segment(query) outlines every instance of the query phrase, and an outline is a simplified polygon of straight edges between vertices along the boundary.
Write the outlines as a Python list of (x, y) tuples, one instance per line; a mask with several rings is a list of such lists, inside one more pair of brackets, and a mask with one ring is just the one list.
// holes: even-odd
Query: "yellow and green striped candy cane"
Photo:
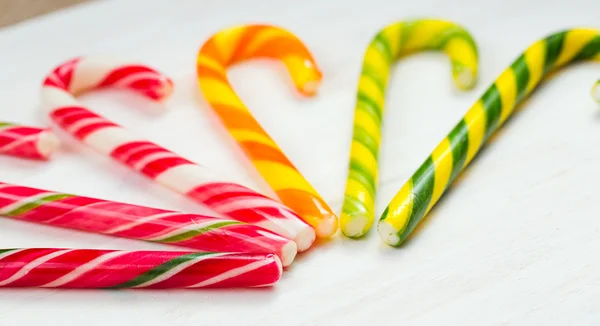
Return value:
[[(495, 81), (442, 142), (437, 147), (411, 178), (400, 190), (392, 200), (384, 212), (378, 226), (378, 230), (383, 241), (392, 246), (399, 246), (411, 233), (442, 195), (445, 190), (477, 153), (481, 147), (498, 128), (504, 123), (514, 110), (515, 106), (524, 100), (536, 87), (546, 75), (572, 62), (584, 60), (600, 60), (600, 30), (590, 29), (572, 29), (553, 34), (534, 43), (522, 54)], [(600, 97), (597, 83), (593, 93), (598, 101)]]
[(454, 81), (461, 90), (471, 89), (476, 82), (478, 56), (476, 44), (471, 36), (464, 28), (448, 21), (428, 19), (420, 19), (391, 24), (380, 31), (371, 42), (364, 55), (363, 66), (359, 82), (355, 111), (353, 136), (350, 154), (349, 172), (346, 185), (344, 202), (340, 222), (342, 232), (349, 237), (359, 237), (368, 232), (374, 221), (374, 207), (378, 169), (377, 161), (380, 142), (386, 86), (389, 78), (390, 68), (394, 61), (416, 52), (434, 50), (443, 51), (450, 57)]

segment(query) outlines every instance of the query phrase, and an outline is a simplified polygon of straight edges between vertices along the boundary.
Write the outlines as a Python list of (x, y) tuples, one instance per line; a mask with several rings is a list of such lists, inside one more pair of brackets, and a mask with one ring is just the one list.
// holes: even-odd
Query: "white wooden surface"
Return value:
[[(300, 256), (274, 288), (258, 290), (162, 291), (110, 291), (0, 290), (0, 325), (324, 325), (359, 325), (378, 322), (393, 325), (598, 325), (600, 321), (600, 208), (598, 197), (600, 146), (600, 113), (588, 93), (600, 70), (592, 63), (574, 66), (541, 88), (492, 141), (429, 216), (424, 227), (400, 250), (382, 246), (375, 231), (359, 242), (337, 237)], [(233, 69), (230, 74), (237, 90), (296, 165), (338, 212), (341, 207), (350, 139), (354, 96), (363, 50), (379, 28), (392, 21), (422, 17), (440, 17), (461, 23), (473, 33), (480, 47), (481, 79), (475, 91), (461, 94), (451, 84), (449, 63), (442, 54), (425, 54), (409, 58), (397, 65), (389, 88), (377, 214), (428, 154), (503, 69), (532, 42), (552, 32), (575, 26), (599, 27), (599, 1), (493, 1), (347, 1), (170, 1), (114, 0), (80, 6), (0, 31), (0, 111), (2, 119), (31, 124), (46, 124), (38, 104), (39, 85), (46, 72), (59, 63), (75, 55), (106, 54), (125, 56), (156, 67), (173, 77), (178, 90), (162, 114), (143, 114), (148, 104), (118, 92), (88, 95), (84, 100), (100, 112), (195, 161), (237, 177), (249, 185), (261, 186), (203, 103), (195, 84), (195, 54), (201, 43), (214, 32), (231, 24), (262, 22), (277, 24), (295, 32), (312, 50), (326, 76), (317, 98), (301, 99), (295, 95), (282, 65), (270, 62), (253, 62)], [(70, 143), (47, 164), (0, 158), (0, 180), (54, 190), (173, 209), (199, 211), (198, 206), (111, 161)], [(0, 219), (0, 247), (50, 246), (88, 248), (159, 249), (163, 246)]]

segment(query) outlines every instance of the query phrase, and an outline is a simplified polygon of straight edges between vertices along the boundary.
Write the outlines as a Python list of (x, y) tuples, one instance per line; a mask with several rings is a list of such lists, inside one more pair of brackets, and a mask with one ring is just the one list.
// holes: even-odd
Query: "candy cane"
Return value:
[(296, 254), (296, 245), (293, 241), (279, 236), (265, 229), (238, 221), (202, 215), (184, 213), (92, 198), (8, 184), (0, 182), (0, 216), (26, 221), (128, 238), (182, 246), (203, 251), (218, 252), (277, 253), (285, 267), (292, 263)]
[(600, 30), (586, 29), (573, 29), (554, 34), (534, 43), (506, 70), (498, 78), (439, 145), (392, 200), (384, 212), (378, 226), (378, 230), (384, 242), (394, 246), (400, 245), (411, 233), (420, 221), (430, 210), (451, 183), (473, 158), (478, 152), (480, 148), (489, 138), (506, 120), (514, 110), (515, 106), (524, 100), (536, 87), (547, 74), (572, 62), (588, 59), (600, 60)]
[(317, 235), (321, 237), (330, 237), (337, 229), (337, 218), (327, 204), (290, 161), (271, 137), (267, 134), (233, 90), (227, 78), (226, 67), (251, 58), (264, 57), (282, 60), (289, 71), (298, 90), (305, 95), (313, 95), (321, 78), (321, 74), (309, 52), (299, 39), (289, 32), (280, 28), (264, 25), (248, 25), (234, 27), (221, 31), (210, 38), (200, 49), (197, 64), (198, 79), (200, 88), (207, 100), (233, 137), (259, 172), (284, 204), (300, 215), (303, 220), (315, 228)]
[(394, 61), (413, 53), (422, 51), (437, 50), (443, 51), (450, 57), (454, 81), (460, 89), (470, 89), (475, 83), (477, 72), (477, 50), (474, 40), (468, 32), (454, 23), (438, 20), (415, 20), (388, 25), (377, 34), (368, 47), (364, 56), (362, 72), (359, 82), (355, 109), (353, 137), (350, 154), (349, 172), (346, 185), (345, 196), (340, 222), (342, 233), (349, 237), (359, 237), (368, 232), (374, 222), (375, 196), (378, 179), (378, 155), (381, 136), (381, 124), (384, 113), (385, 92), (391, 66)]
[(110, 289), (137, 288), (162, 289), (183, 288), (191, 289), (198, 288), (255, 287), (269, 286), (277, 282), (282, 274), (282, 267), (277, 257), (271, 254), (254, 255), (230, 253), (200, 253), (173, 251), (131, 251), (51, 248), (29, 248), (25, 249), (0, 249), (0, 287), (76, 288), (106, 288)]
[(45, 160), (49, 158), (51, 154), (55, 151), (58, 145), (58, 140), (51, 130), (14, 124), (7, 122), (0, 122), (0, 154), (2, 154), (31, 159)]
[(186, 195), (192, 199), (234, 219), (263, 227), (294, 240), (300, 250), (305, 250), (313, 243), (315, 236), (313, 230), (297, 218), (293, 212), (282, 204), (241, 185), (225, 181), (206, 169), (154, 143), (134, 135), (122, 127), (92, 112), (77, 102), (74, 96), (89, 90), (107, 87), (115, 87), (128, 89), (155, 101), (161, 101), (171, 94), (172, 82), (164, 75), (148, 67), (100, 58), (78, 58), (60, 65), (46, 78), (42, 91), (42, 105), (48, 112), (52, 121), (67, 132), (82, 142), (100, 152), (107, 155), (171, 189)]

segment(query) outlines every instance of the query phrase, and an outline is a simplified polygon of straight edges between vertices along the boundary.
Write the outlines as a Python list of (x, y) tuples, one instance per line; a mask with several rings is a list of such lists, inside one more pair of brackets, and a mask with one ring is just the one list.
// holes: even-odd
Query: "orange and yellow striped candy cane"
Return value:
[(472, 88), (476, 81), (478, 56), (476, 44), (470, 34), (463, 28), (451, 22), (441, 20), (421, 19), (391, 24), (387, 26), (376, 35), (368, 47), (364, 56), (356, 101), (352, 144), (350, 154), (349, 172), (347, 180), (342, 213), (340, 217), (340, 227), (344, 235), (353, 238), (362, 236), (370, 229), (374, 221), (375, 198), (378, 170), (378, 156), (381, 133), (382, 118), (384, 114), (385, 89), (389, 78), (390, 68), (394, 61), (416, 52), (434, 50), (444, 51), (450, 58), (454, 81), (459, 88), (464, 90)]
[(289, 160), (271, 137), (267, 134), (233, 90), (227, 78), (226, 68), (242, 61), (254, 58), (267, 58), (281, 60), (287, 68), (297, 89), (304, 95), (313, 95), (321, 79), (322, 75), (309, 51), (296, 36), (285, 30), (274, 26), (264, 25), (244, 25), (225, 29), (212, 36), (200, 49), (197, 62), (197, 70), (199, 86), (206, 99), (220, 118), (229, 132), (282, 202), (296, 212), (302, 219), (313, 227), (319, 237), (329, 237), (337, 231), (337, 217), (322, 198)]

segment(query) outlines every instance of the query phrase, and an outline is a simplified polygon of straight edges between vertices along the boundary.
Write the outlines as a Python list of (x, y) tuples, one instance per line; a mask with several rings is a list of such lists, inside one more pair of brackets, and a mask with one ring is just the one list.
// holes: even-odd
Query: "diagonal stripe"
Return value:
[(15, 217), (21, 215), (42, 205), (46, 203), (63, 199), (73, 197), (73, 195), (67, 194), (60, 194), (56, 193), (46, 192), (38, 195), (25, 198), (22, 200), (6, 206), (0, 209), (0, 214), (9, 217)]
[(2, 263), (1, 260), (4, 258), (27, 249), (2, 249), (1, 251), (0, 249), (0, 263)]
[[(198, 225), (195, 224), (180, 228), (169, 234), (153, 238), (144, 238), (144, 240), (159, 242), (169, 243), (174, 242), (180, 242), (203, 234), (224, 227), (231, 225), (239, 225), (244, 223), (236, 221), (212, 221), (208, 223), (205, 223)], [(199, 226), (204, 225), (206, 226)]]
[[(448, 138), (452, 152), (452, 173), (448, 182), (452, 182), (456, 177), (462, 170), (464, 166), (467, 155), (469, 144), (469, 130), (467, 124), (463, 118), (450, 133), (448, 136)], [(436, 184), (438, 181), (436, 178)]]
[(180, 215), (183, 213), (177, 212), (168, 212), (164, 213), (148, 216), (141, 218), (139, 218), (129, 223), (117, 226), (113, 228), (103, 232), (103, 233), (108, 234), (113, 234), (121, 232), (138, 226), (144, 224), (163, 218)]
[[(452, 181), (452, 173), (455, 167), (454, 160), (455, 151), (454, 150), (453, 144), (449, 138), (445, 138), (434, 150), (431, 155), (433, 161), (435, 165), (435, 181), (431, 200), (426, 211), (430, 210), (436, 201), (440, 198), (447, 186)], [(463, 159), (464, 161), (464, 154)]]
[(360, 124), (355, 124), (354, 131), (353, 140), (361, 144), (366, 148), (368, 148), (371, 153), (376, 159), (378, 156), (379, 145), (376, 139), (364, 128)]
[[(222, 201), (210, 206), (214, 209), (220, 209), (218, 210), (225, 213), (225, 214), (240, 210), (256, 209), (265, 208), (274, 208), (282, 210), (286, 210), (285, 206), (282, 205), (269, 198), (253, 196), (243, 197), (239, 197), (231, 198), (231, 200)], [(281, 219), (266, 213), (265, 217), (270, 220), (276, 220)]]
[(167, 158), (175, 158), (175, 159), (179, 158), (179, 155), (177, 155), (171, 152), (161, 149), (161, 151), (147, 155), (146, 155), (133, 164), (132, 167), (134, 170), (139, 171), (143, 170), (146, 166), (159, 160)]
[(76, 133), (81, 129), (95, 124), (108, 122), (105, 118), (97, 116), (89, 116), (91, 117), (86, 117), (78, 120), (75, 122), (68, 125), (63, 129), (70, 134), (74, 134)]
[(380, 75), (376, 70), (367, 64), (365, 64), (362, 70), (361, 75), (364, 77), (371, 79), (377, 86), (377, 87), (381, 93), (381, 94), (385, 94), (385, 91), (387, 80), (381, 76)]
[(519, 101), (526, 95), (526, 91), (530, 76), (528, 67), (525, 59), (525, 55), (523, 54), (511, 65), (511, 69), (513, 70), (517, 87), (517, 101)]
[(193, 265), (199, 261), (220, 254), (216, 253), (210, 253), (196, 253), (186, 254), (172, 259), (160, 265), (153, 268), (131, 280), (115, 286), (111, 287), (116, 289), (123, 288), (135, 288), (146, 287), (165, 280), (172, 277), (189, 266)]
[(369, 113), (374, 117), (375, 117), (377, 122), (381, 124), (382, 118), (382, 111), (378, 104), (374, 101), (367, 95), (363, 93), (359, 92), (357, 95), (357, 108), (363, 109), (365, 111)]
[(0, 286), (5, 286), (18, 280), (27, 275), (30, 271), (39, 266), (52, 259), (67, 253), (73, 251), (71, 248), (66, 250), (60, 250), (38, 258), (30, 262), (21, 268), (18, 272), (14, 274), (9, 278), (1, 282), (0, 281)]
[(225, 255), (224, 253), (203, 253), (203, 255), (197, 255), (192, 259), (186, 262), (184, 262), (163, 273), (158, 275), (152, 279), (138, 285), (132, 287), (134, 288), (141, 288), (151, 286), (160, 282), (167, 280), (176, 275), (187, 268), (203, 260), (220, 256)]
[(353, 159), (350, 163), (350, 177), (353, 178), (366, 186), (368, 186), (372, 196), (374, 195), (376, 187), (376, 171), (371, 171), (367, 168), (359, 161)]
[(500, 94), (496, 85), (497, 84), (493, 84), (483, 95), (481, 98), (486, 114), (486, 135), (485, 139), (488, 139), (491, 135), (497, 128), (501, 113), (502, 105)]
[(596, 56), (600, 53), (600, 35), (594, 38), (575, 56), (574, 60), (585, 60), (590, 59)]
[(526, 50), (524, 54), (526, 63), (528, 67), (529, 71), (529, 82), (527, 86), (527, 93), (530, 93), (538, 84), (543, 76), (546, 48), (546, 44), (542, 39), (533, 44)]
[(84, 274), (95, 269), (99, 265), (107, 261), (122, 255), (128, 253), (124, 251), (116, 251), (109, 253), (105, 254), (77, 267), (70, 272), (64, 275), (53, 281), (40, 286), (41, 287), (47, 287), (49, 288), (63, 286), (75, 280), (80, 277)]
[(268, 259), (264, 259), (259, 261), (253, 262), (244, 266), (232, 269), (213, 277), (203, 281), (187, 287), (190, 288), (197, 288), (204, 287), (216, 284), (223, 281), (245, 274), (270, 264), (274, 262)]
[(501, 109), (501, 114), (499, 124), (501, 124), (508, 119), (513, 110), (515, 106), (517, 95), (517, 90), (516, 77), (513, 70), (509, 68), (507, 69), (497, 78), (495, 83), (498, 89), (501, 99), (502, 106)]
[(47, 220), (39, 221), (42, 223), (50, 224), (54, 223), (67, 215), (78, 212), (78, 211), (83, 210), (93, 210), (93, 207), (98, 205), (102, 205), (106, 203), (107, 202), (99, 201), (98, 202), (94, 202), (90, 204), (86, 205), (79, 206), (67, 211), (64, 213), (58, 216), (46, 216), (50, 218)]
[(162, 77), (155, 72), (151, 71), (142, 71), (124, 76), (115, 81), (112, 85), (112, 87), (119, 88), (130, 88), (133, 83), (143, 80), (149, 80), (153, 81), (160, 82), (161, 78)]
[(405, 227), (407, 234), (411, 232), (423, 216), (431, 200), (433, 192), (435, 180), (435, 166), (431, 156), (421, 165), (412, 178), (412, 194), (415, 194), (413, 198), (413, 209), (411, 212), (409, 220)]
[(556, 62), (562, 50), (565, 38), (567, 32), (560, 32), (562, 33), (557, 33), (550, 36), (546, 39), (546, 49), (544, 65), (544, 74), (554, 68)]
[(29, 142), (34, 142), (39, 138), (39, 134), (34, 134), (18, 138), (15, 140), (11, 142), (0, 148), (0, 152), (5, 152), (13, 149)]
[(371, 45), (376, 47), (378, 50), (383, 52), (384, 53), (388, 63), (391, 63), (393, 59), (394, 55), (393, 54), (390, 46), (389, 41), (385, 35), (381, 33), (379, 33), (375, 38), (371, 44)]
[(344, 199), (343, 212), (347, 214), (354, 214), (358, 212), (367, 212), (367, 208), (365, 204), (359, 199), (349, 195), (345, 195)]

